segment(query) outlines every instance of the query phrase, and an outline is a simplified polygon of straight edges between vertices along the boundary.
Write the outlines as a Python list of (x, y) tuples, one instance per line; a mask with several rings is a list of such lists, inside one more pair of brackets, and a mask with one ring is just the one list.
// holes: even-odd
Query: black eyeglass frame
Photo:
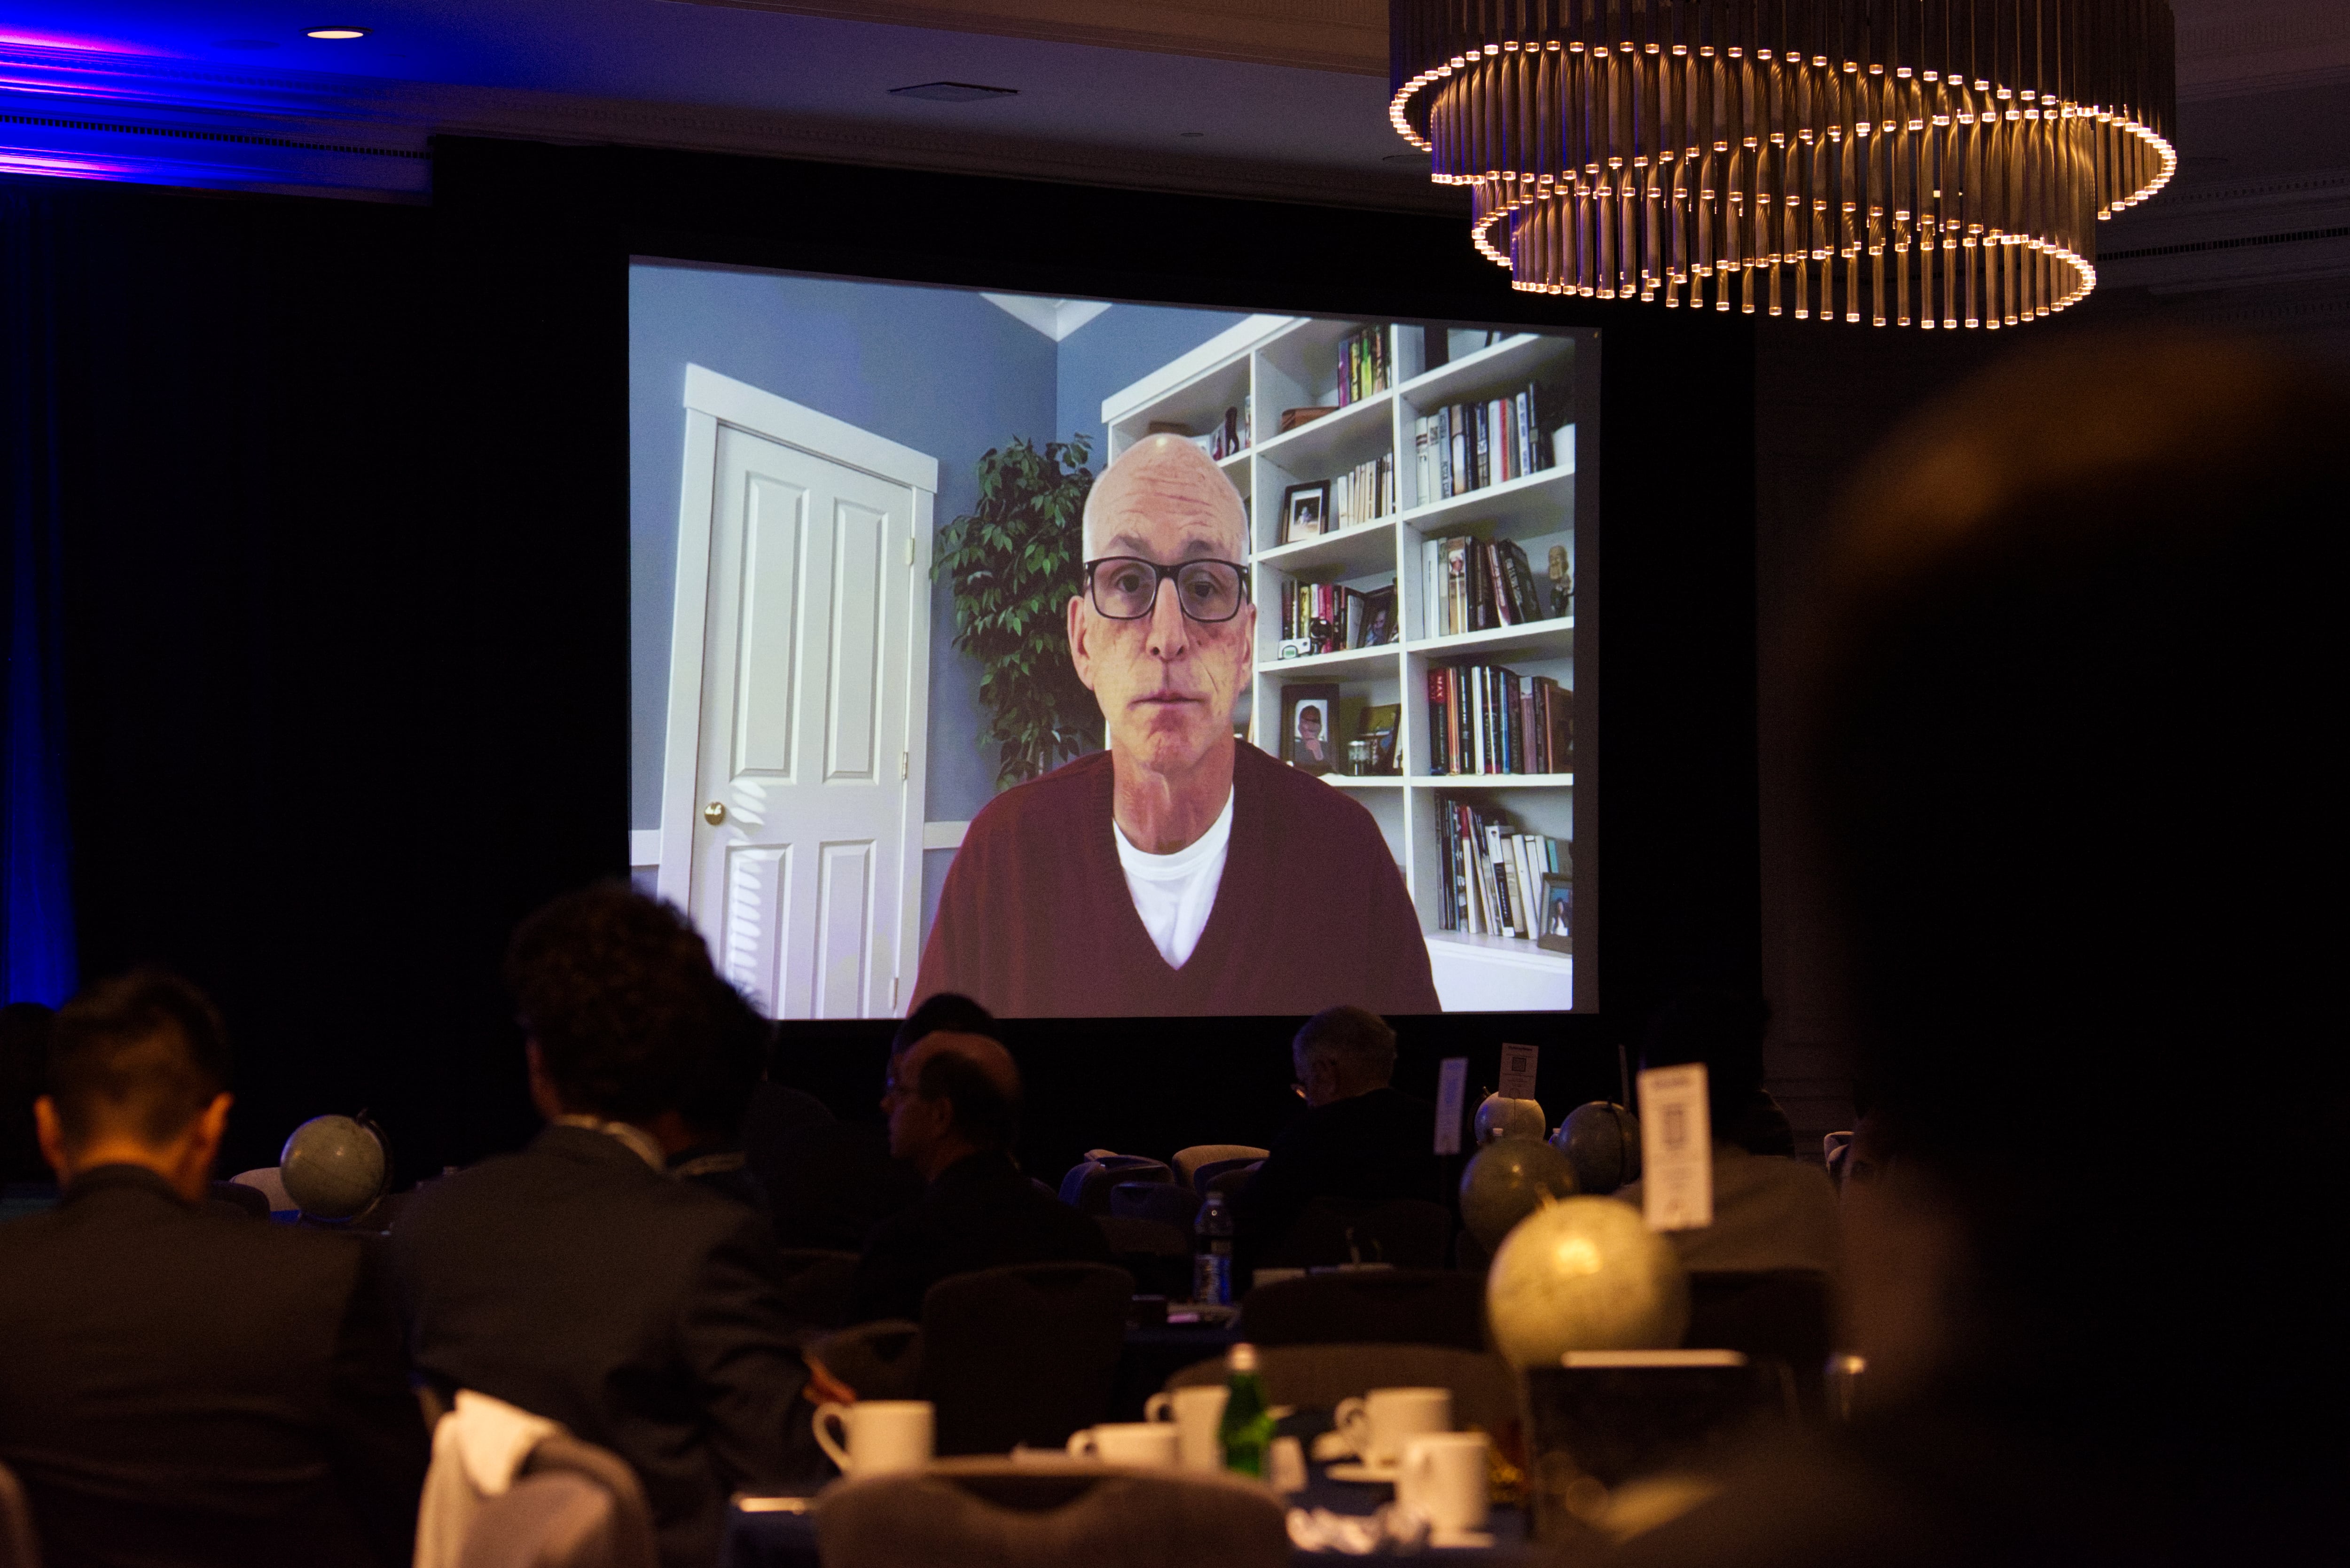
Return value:
[[(1241, 608), (1248, 603), (1251, 587), (1250, 568), (1246, 564), (1213, 558), (1195, 558), (1167, 566), (1139, 556), (1107, 556), (1083, 562), (1087, 600), (1097, 613), (1110, 620), (1128, 621), (1149, 618), (1155, 609), (1159, 586), (1170, 579), (1177, 579), (1179, 606), (1187, 618), (1202, 625), (1222, 625), (1238, 617)], [(1232, 568), (1239, 578), (1233, 610), (1224, 617), (1211, 618), (1194, 615), (1183, 602), (1179, 574), (1194, 566), (1219, 566)], [(1140, 565), (1154, 573), (1154, 580), (1148, 598), (1150, 607), (1132, 616), (1117, 616), (1101, 606), (1096, 587), (1095, 575), (1099, 566), (1114, 563)]]

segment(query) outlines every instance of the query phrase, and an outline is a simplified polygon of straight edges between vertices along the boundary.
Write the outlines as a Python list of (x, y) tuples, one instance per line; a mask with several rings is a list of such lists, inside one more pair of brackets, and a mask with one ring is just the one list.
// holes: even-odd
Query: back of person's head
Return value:
[(683, 1120), (700, 1141), (730, 1145), (738, 1143), (756, 1088), (766, 1071), (775, 1027), (736, 988), (713, 975), (713, 1025), (710, 1049), (681, 1092), (677, 1108)]
[(54, 1010), (40, 1002), (24, 1002), (0, 1006), (0, 1181), (40, 1181), (48, 1176), (36, 1136), (34, 1105), (47, 1088), (49, 1044), (56, 1016)]
[(1336, 1070), (1343, 1095), (1358, 1095), (1389, 1084), (1398, 1060), (1395, 1032), (1377, 1014), (1356, 1005), (1338, 1005), (1325, 1010), (1309, 1018), (1293, 1039), (1293, 1063), (1303, 1076), (1315, 1061), (1328, 1062)]
[(68, 1150), (81, 1149), (100, 1139), (122, 1139), (156, 1149), (171, 1145), (228, 1088), (232, 1062), (225, 1029), (208, 998), (186, 981), (160, 971), (141, 971), (95, 983), (57, 1012), (48, 1049), (48, 1091)]
[(1709, 1111), (1716, 1138), (1729, 1137), (1752, 1113), (1762, 1093), (1764, 1073), (1762, 1045), (1770, 1019), (1767, 1005), (1753, 992), (1718, 981), (1690, 986), (1672, 997), (1649, 1018), (1638, 1055), (1642, 1069), (1700, 1063), (1707, 1068)]
[[(2350, 401), (2334, 383), (2246, 348), (2197, 340), (2123, 341), (2033, 349), (1954, 395), (1890, 445), (1857, 482), (1807, 635), (1814, 710), (1807, 750), (1814, 819), (1836, 894), (1866, 1078), (1898, 1139), (1898, 1168), (1930, 1179), (1959, 1217), (1971, 1253), (1965, 1397), (2009, 1399), (2135, 1437), (2158, 1431), (2276, 1448), (2332, 1416), (2308, 1409), (2312, 1366), (2337, 1329), (2314, 1286), (2312, 1239), (2338, 1226), (2344, 1192), (2334, 922), (2340, 823), (2329, 713), (2340, 706), (2341, 476), (2350, 461)], [(2195, 1179), (2180, 1154), (2199, 1090), (2257, 1052), (2256, 1191)]]
[(993, 1037), (996, 1022), (987, 1009), (966, 995), (942, 991), (925, 999), (901, 1022), (893, 1036), (891, 1057), (899, 1056), (931, 1033), (948, 1032)]
[(639, 1120), (675, 1107), (701, 1069), (721, 1028), (723, 1006), (704, 941), (679, 909), (620, 884), (606, 884), (556, 898), (522, 923), (510, 944), (505, 972), (524, 1028), (537, 1046), (544, 1072), (568, 1110), (620, 1119)]
[(935, 1037), (920, 1063), (914, 1091), (924, 1100), (947, 1102), (951, 1107), (954, 1132), (982, 1150), (1009, 1153), (1017, 1144), (1022, 1096), (1017, 1072), (998, 1041), (970, 1032), (932, 1031)]

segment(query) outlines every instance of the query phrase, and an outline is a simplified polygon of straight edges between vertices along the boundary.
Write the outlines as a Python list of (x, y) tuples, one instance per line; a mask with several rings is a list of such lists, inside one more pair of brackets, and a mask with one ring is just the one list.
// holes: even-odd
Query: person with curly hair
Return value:
[(562, 1424), (577, 1437), (616, 1451), (638, 1472), (652, 1507), (664, 1564), (708, 1563), (717, 1555), (728, 1496), (737, 1490), (783, 1490), (820, 1472), (798, 1400), (806, 1373), (782, 1305), (773, 1231), (756, 1210), (666, 1172), (681, 1107), (734, 1022), (702, 939), (677, 909), (617, 885), (561, 897), (523, 923), (510, 947), (506, 976), (523, 1025), (532, 1097), (550, 1125), (523, 1151), (489, 1159), (419, 1193), (391, 1237), (417, 1369), (446, 1392), (469, 1387)]

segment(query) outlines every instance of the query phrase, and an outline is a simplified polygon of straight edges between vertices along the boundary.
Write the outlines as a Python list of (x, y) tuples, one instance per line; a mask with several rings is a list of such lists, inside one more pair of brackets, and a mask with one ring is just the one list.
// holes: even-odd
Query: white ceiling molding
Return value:
[(716, 5), (902, 26), (931, 30), (989, 34), (1378, 77), (1388, 74), (1388, 25), (1386, 0), (670, 0), (673, 3)]
[(424, 199), (423, 158), (432, 134), (447, 133), (799, 158), (825, 161), (1020, 177), (1124, 188), (1258, 197), (1321, 204), (1445, 212), (1461, 204), (1458, 194), (1394, 171), (1278, 164), (974, 132), (967, 127), (930, 129), (754, 110), (294, 71), (260, 70), (159, 57), (11, 45), (0, 46), (0, 167), (24, 172), (103, 174), (134, 165), (146, 171), (120, 177), (200, 185), (414, 201)]
[(983, 293), (982, 297), (1056, 343), (1061, 341), (1109, 308), (1107, 302), (1047, 298), (1032, 296)]

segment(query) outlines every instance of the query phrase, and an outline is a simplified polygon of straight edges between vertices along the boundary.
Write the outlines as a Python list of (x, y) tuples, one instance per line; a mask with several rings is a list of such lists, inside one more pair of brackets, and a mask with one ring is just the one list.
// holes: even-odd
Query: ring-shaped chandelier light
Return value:
[(2095, 286), (2095, 223), (2156, 193), (2176, 170), (2174, 29), (2168, 0), (1391, 0), (1391, 123), (1431, 158), (1434, 181), (1471, 188), (1473, 244), (1523, 290), (1705, 307), (1945, 328), (2013, 326), (2074, 304)]

